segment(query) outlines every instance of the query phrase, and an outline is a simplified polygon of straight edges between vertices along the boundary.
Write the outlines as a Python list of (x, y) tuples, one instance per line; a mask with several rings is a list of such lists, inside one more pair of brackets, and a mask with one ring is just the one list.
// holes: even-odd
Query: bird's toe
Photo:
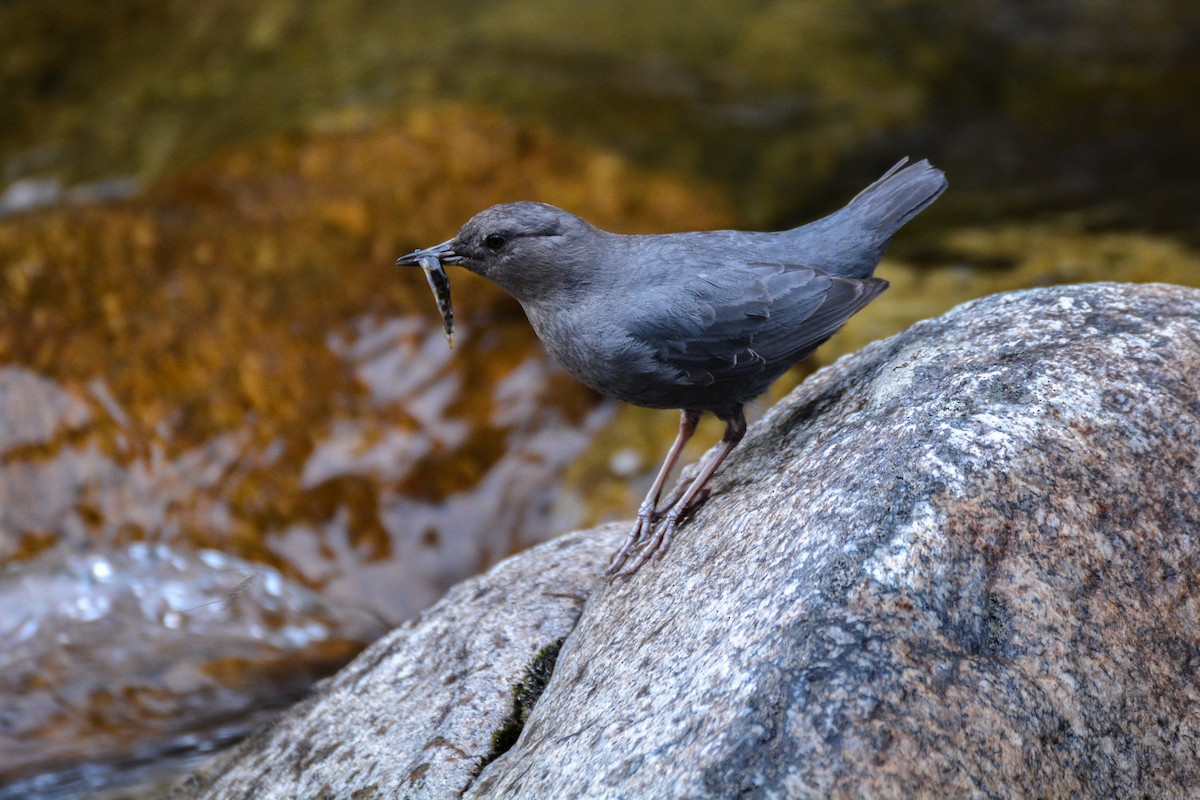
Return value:
[(640, 513), (633, 527), (620, 549), (615, 553), (606, 570), (605, 574), (609, 577), (615, 577), (621, 574), (622, 569), (631, 555), (638, 546), (649, 537), (653, 530), (654, 523), (653, 518), (653, 512)]

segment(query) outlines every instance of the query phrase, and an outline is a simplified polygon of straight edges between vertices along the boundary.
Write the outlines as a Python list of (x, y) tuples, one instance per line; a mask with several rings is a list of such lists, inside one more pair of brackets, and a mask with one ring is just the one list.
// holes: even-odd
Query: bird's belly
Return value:
[(655, 407), (673, 407), (671, 403), (656, 399), (672, 385), (654, 370), (645, 368), (644, 359), (588, 346), (586, 342), (564, 343), (559, 342), (555, 347), (546, 347), (554, 360), (573, 377), (603, 395), (639, 405)]

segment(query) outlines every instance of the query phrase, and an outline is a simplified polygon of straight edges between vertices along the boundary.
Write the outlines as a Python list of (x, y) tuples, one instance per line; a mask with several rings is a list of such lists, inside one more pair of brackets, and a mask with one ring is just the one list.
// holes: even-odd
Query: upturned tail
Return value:
[(908, 166), (906, 157), (840, 209), (823, 218), (788, 232), (789, 245), (797, 252), (805, 254), (805, 263), (813, 264), (835, 276), (861, 278), (871, 276), (890, 240), (900, 228), (937, 199), (948, 186), (944, 173), (924, 160)]
[(906, 167), (907, 157), (901, 160), (876, 181), (865, 188), (843, 209), (843, 213), (853, 217), (864, 230), (874, 235), (876, 247), (881, 251), (900, 228), (937, 199), (946, 189), (948, 184), (943, 172), (924, 160)]

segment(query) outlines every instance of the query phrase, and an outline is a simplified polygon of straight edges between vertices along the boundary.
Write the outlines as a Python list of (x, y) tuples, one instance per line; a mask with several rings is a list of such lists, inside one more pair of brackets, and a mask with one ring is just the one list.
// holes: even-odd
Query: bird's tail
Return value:
[(852, 216), (862, 228), (874, 234), (876, 246), (883, 247), (901, 227), (936, 200), (946, 189), (948, 184), (943, 172), (924, 160), (906, 167), (907, 157), (902, 159), (880, 178), (861, 191), (845, 208), (842, 212)]

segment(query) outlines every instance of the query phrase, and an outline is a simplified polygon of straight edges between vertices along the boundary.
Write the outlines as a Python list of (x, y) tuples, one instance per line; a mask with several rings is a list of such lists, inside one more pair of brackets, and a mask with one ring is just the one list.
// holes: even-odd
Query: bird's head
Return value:
[(493, 206), (477, 214), (465, 223), (454, 238), (437, 246), (408, 254), (397, 261), (401, 264), (414, 264), (421, 256), (435, 256), (443, 263), (459, 265), (494, 282), (523, 303), (533, 302), (571, 288), (575, 284), (588, 278), (581, 272), (589, 267), (595, 258), (588, 258), (587, 245), (599, 231), (580, 217), (548, 204), (532, 202), (517, 202)]

